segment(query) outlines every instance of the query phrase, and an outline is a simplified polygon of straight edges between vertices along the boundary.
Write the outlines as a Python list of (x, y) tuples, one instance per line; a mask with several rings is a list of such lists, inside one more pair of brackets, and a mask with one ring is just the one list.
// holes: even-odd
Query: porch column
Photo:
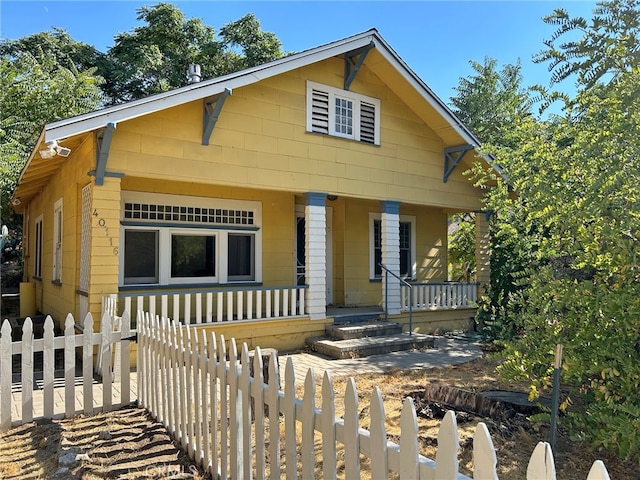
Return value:
[(490, 212), (480, 211), (475, 214), (475, 255), (477, 271), (478, 291), (478, 299), (488, 290), (490, 282)]
[(305, 214), (305, 253), (306, 259), (305, 281), (308, 286), (306, 297), (307, 312), (312, 320), (326, 319), (326, 210), (325, 206), (326, 200), (326, 193), (308, 192), (306, 196)]
[[(381, 234), (382, 262), (391, 272), (400, 277), (400, 253), (399, 222), (399, 202), (395, 201), (382, 201), (381, 226)], [(387, 276), (384, 270), (382, 272), (382, 287), (383, 307), (387, 310), (389, 314), (400, 314), (401, 308), (401, 293), (400, 284), (397, 278), (389, 275), (387, 287)]]

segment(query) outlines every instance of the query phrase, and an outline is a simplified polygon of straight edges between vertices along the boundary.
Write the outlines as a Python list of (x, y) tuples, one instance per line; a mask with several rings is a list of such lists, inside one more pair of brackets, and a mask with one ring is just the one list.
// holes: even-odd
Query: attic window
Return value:
[(307, 131), (350, 139), (379, 146), (380, 116), (380, 100), (312, 82), (307, 82)]

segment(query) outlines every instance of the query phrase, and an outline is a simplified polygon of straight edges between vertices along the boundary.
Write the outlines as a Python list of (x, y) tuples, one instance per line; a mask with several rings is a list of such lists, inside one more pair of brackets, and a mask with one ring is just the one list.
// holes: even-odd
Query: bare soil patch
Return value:
[[(79, 416), (73, 419), (27, 424), (0, 435), (0, 478), (35, 479), (80, 478), (89, 480), (101, 478), (210, 478), (193, 464), (179, 446), (174, 443), (162, 424), (156, 422), (143, 410), (133, 406), (119, 410), (90, 417)], [(420, 428), (419, 441), (422, 455), (435, 459), (440, 421), (419, 413), (424, 406), (418, 399), (426, 385), (450, 385), (473, 392), (492, 390), (526, 391), (526, 385), (504, 384), (494, 372), (500, 360), (483, 358), (462, 365), (413, 371), (390, 371), (384, 374), (363, 374), (355, 378), (359, 394), (361, 426), (368, 429), (370, 393), (374, 387), (380, 388), (385, 404), (388, 435), (392, 441), (398, 442), (400, 415), (403, 400), (407, 395), (416, 398)], [(525, 416), (500, 419), (460, 413), (457, 420), (460, 433), (460, 472), (472, 477), (472, 437), (476, 424), (481, 421), (487, 424), (497, 451), (499, 479), (507, 480), (524, 478), (529, 457), (538, 441), (549, 441), (549, 426), (531, 423)], [(569, 480), (585, 480), (592, 463), (597, 459), (603, 460), (611, 477), (620, 480), (637, 479), (637, 467), (602, 452), (594, 452), (582, 443), (573, 441), (560, 419), (555, 455), (558, 478)], [(66, 472), (60, 470), (59, 459), (66, 450), (87, 455)], [(347, 378), (333, 378), (336, 395), (336, 415), (341, 416), (343, 412), (342, 400)], [(368, 478), (367, 467), (364, 463), (362, 478)], [(316, 472), (321, 479), (319, 463)]]

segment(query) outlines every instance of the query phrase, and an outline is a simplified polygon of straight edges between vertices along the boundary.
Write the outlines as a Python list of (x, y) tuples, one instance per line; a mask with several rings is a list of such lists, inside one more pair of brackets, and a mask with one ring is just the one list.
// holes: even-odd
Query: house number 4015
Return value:
[[(104, 228), (105, 236), (109, 237), (109, 244), (111, 245), (113, 244), (113, 240), (111, 236), (109, 235), (109, 231), (106, 225), (106, 220), (103, 218), (99, 218), (98, 221), (98, 226)], [(93, 217), (99, 217), (99, 213), (98, 213), (97, 209), (94, 209), (92, 213)], [(118, 247), (114, 247), (113, 249), (113, 253), (114, 255), (118, 255), (119, 251), (118, 252)]]

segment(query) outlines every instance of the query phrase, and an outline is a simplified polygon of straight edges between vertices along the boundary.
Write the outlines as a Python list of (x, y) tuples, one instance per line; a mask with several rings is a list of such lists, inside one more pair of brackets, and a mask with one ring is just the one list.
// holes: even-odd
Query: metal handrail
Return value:
[(385, 271), (385, 300), (384, 305), (385, 321), (388, 321), (388, 284), (389, 286), (388, 278), (388, 274), (390, 274), (398, 280), (399, 280), (400, 284), (409, 287), (409, 335), (412, 336), (412, 322), (413, 292), (412, 285), (391, 271), (383, 264), (379, 262), (379, 266)]

